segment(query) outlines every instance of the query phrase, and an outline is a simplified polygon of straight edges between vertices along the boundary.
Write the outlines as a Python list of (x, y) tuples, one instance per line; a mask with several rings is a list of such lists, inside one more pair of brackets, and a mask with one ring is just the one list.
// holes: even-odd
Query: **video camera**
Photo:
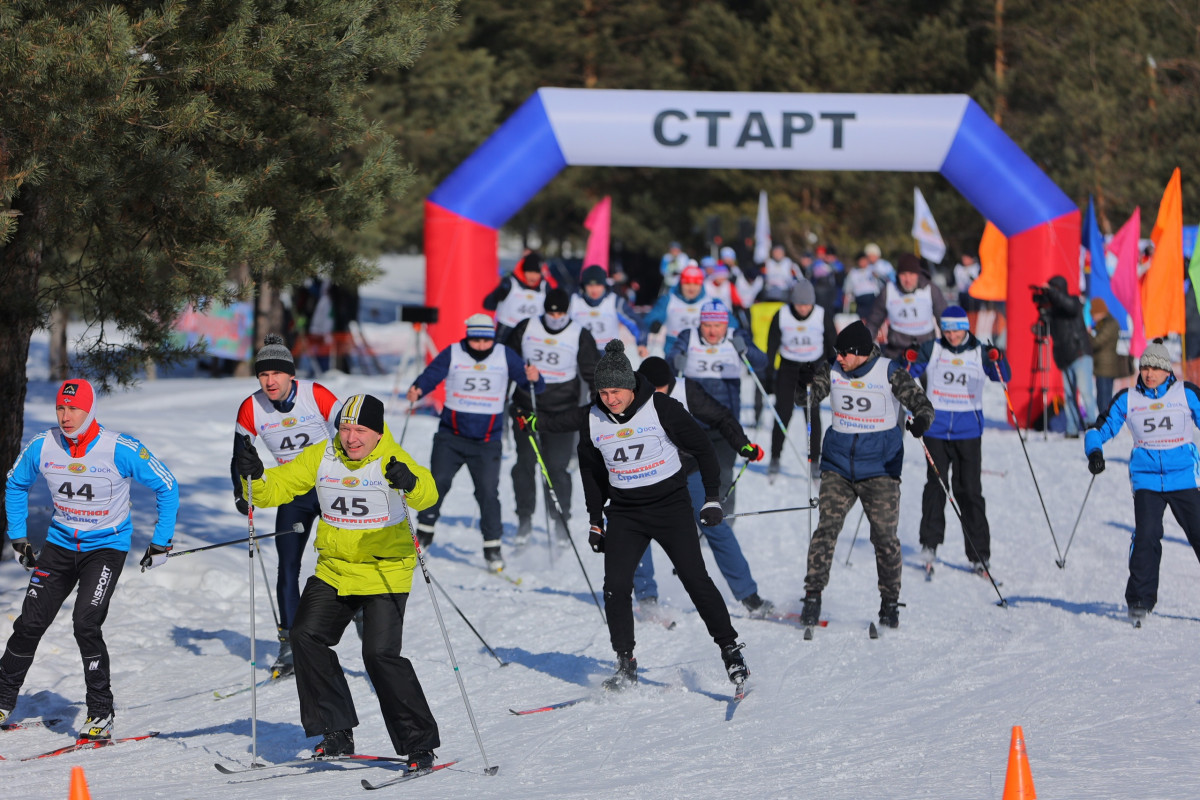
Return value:
[(1048, 294), (1048, 287), (1039, 285), (1031, 284), (1029, 287), (1031, 291), (1033, 300), (1039, 308), (1045, 308), (1049, 307), (1051, 303), (1051, 299)]

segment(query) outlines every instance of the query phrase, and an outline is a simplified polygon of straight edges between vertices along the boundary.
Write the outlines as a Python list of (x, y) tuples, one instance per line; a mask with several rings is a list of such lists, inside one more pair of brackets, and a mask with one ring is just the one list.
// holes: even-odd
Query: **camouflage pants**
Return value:
[(807, 591), (820, 592), (827, 586), (837, 538), (842, 529), (845, 518), (857, 499), (860, 500), (870, 527), (870, 540), (875, 548), (878, 586), (883, 601), (898, 601), (901, 584), (901, 548), (897, 533), (899, 508), (899, 480), (888, 476), (881, 476), (853, 482), (833, 471), (824, 471), (822, 475), (818, 502), (819, 522), (808, 549), (808, 565), (805, 586)]

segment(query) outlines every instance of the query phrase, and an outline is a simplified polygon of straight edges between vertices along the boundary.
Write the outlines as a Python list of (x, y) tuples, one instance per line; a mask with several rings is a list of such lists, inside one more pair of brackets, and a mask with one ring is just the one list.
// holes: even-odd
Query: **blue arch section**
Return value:
[(940, 172), (953, 186), (1008, 238), (1078, 209), (1070, 199), (987, 114), (972, 98), (968, 103), (958, 130)]
[(539, 94), (535, 92), (515, 113), (429, 196), (430, 201), (479, 224), (498, 229), (567, 165)]

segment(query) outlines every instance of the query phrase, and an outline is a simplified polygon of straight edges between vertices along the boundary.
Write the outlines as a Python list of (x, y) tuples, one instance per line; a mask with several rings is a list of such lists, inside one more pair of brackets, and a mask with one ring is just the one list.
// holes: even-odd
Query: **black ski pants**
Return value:
[(499, 482), (502, 453), (502, 442), (499, 436), (488, 442), (470, 439), (440, 430), (434, 436), (430, 460), (430, 469), (438, 491), (438, 498), (434, 504), (418, 513), (418, 523), (433, 526), (439, 518), (441, 505), (450, 491), (454, 479), (461, 467), (466, 466), (474, 484), (474, 495), (480, 509), (479, 527), (485, 543), (499, 544), (502, 533), (501, 507), (499, 497)]
[(352, 696), (334, 647), (359, 609), (363, 609), (362, 653), (369, 678), (377, 693), (380, 707), (395, 753), (406, 756), (417, 750), (434, 750), (440, 746), (438, 728), (411, 662), (401, 655), (403, 619), (408, 593), (396, 593), (373, 595), (339, 595), (336, 589), (313, 575), (306, 584), (291, 632), (301, 719), (306, 735), (312, 737), (356, 727), (358, 722)]
[[(577, 446), (578, 432), (573, 431), (564, 433), (539, 432), (538, 439), (542, 458), (547, 468), (551, 483), (565, 516), (569, 521), (573, 487), (568, 466)], [(516, 461), (511, 471), (517, 516), (522, 519), (531, 518), (536, 508), (537, 486), (543, 483), (530, 435), (514, 424), (513, 431), (516, 447)], [(549, 515), (555, 522), (556, 530), (563, 526), (547, 495), (544, 499)]]
[[(813, 374), (813, 364), (792, 361), (781, 358), (775, 381), (775, 409), (784, 426), (790, 425), (794, 409), (798, 404), (802, 407), (806, 424), (811, 422), (811, 430), (809, 434), (808, 452), (812, 463), (819, 464), (821, 455), (822, 427), (819, 404), (815, 404), (812, 419), (809, 421), (809, 411), (807, 406), (808, 390)], [(781, 457), (785, 439), (784, 432), (780, 427), (778, 421), (773, 420), (771, 451), (771, 460), (777, 460)], [(793, 433), (793, 441), (802, 441), (802, 438)]]
[(722, 647), (735, 643), (737, 636), (723, 598), (706, 569), (696, 531), (694, 512), (686, 487), (681, 486), (652, 507), (624, 508), (608, 505), (604, 557), (604, 597), (612, 647), (616, 653), (632, 652), (635, 646), (632, 600), (634, 572), (651, 539), (658, 542), (674, 566), (676, 573), (715, 642)]
[(73, 616), (74, 635), (82, 658), (89, 716), (101, 716), (112, 711), (115, 704), (110, 684), (109, 654), (101, 632), (127, 553), (116, 549), (101, 549), (79, 552), (48, 543), (39, 555), (37, 566), (31, 573), (21, 611), (0, 661), (0, 708), (13, 708), (42, 637), (55, 618), (66, 598), (77, 587)]
[(937, 474), (948, 483), (962, 515), (965, 554), (971, 563), (990, 562), (990, 532), (981, 483), (981, 438), (948, 440), (925, 437), (924, 442), (938, 471), (926, 463), (927, 476), (922, 498), (922, 516), (919, 531), (920, 544), (924, 547), (937, 548), (944, 540), (946, 495)]
[(1185, 534), (1196, 555), (1200, 560), (1200, 488), (1165, 492), (1140, 489), (1134, 492), (1135, 530), (1132, 539), (1129, 558), (1129, 577), (1126, 589), (1126, 600), (1130, 607), (1137, 605), (1150, 610), (1156, 605), (1162, 549), (1163, 515), (1168, 507)]

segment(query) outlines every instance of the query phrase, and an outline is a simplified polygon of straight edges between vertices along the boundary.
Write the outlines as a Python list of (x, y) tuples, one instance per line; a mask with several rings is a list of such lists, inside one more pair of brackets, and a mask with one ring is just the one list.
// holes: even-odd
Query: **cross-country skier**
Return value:
[(701, 309), (710, 298), (704, 288), (705, 272), (697, 266), (689, 266), (683, 270), (678, 284), (660, 296), (651, 310), (643, 320), (642, 338), (638, 341), (640, 346), (645, 346), (648, 334), (657, 332), (665, 327), (666, 333), (664, 353), (670, 352), (677, 338), (682, 331), (695, 328), (699, 325)]
[(606, 690), (620, 690), (637, 682), (632, 601), (634, 570), (651, 540), (658, 542), (670, 559), (684, 587), (719, 648), (730, 680), (739, 685), (749, 676), (726, 605), (706, 569), (698, 542), (681, 450), (697, 459), (706, 500), (699, 514), (702, 526), (719, 524), (724, 516), (718, 497), (718, 464), (708, 437), (678, 401), (656, 391), (647, 379), (634, 373), (619, 339), (608, 343), (595, 371), (596, 396), (590, 407), (545, 420), (546, 430), (576, 428), (580, 429), (579, 466), (591, 524), (588, 541), (595, 552), (605, 554), (604, 594), (611, 642), (619, 660), (615, 674), (604, 682)]
[(418, 534), (423, 548), (432, 542), (442, 502), (460, 468), (466, 465), (475, 486), (475, 498), (479, 505), (484, 560), (491, 571), (500, 572), (505, 568), (501, 550), (502, 523), (499, 496), (499, 475), (502, 452), (502, 434), (509, 381), (515, 382), (517, 389), (527, 389), (532, 385), (537, 393), (544, 391), (545, 381), (536, 366), (524, 364), (514, 350), (496, 342), (492, 318), (485, 314), (474, 314), (466, 320), (466, 337), (442, 350), (409, 388), (407, 398), (410, 403), (434, 390), (442, 381), (446, 381), (446, 398), (438, 431), (434, 437), (430, 467), (437, 485), (438, 497), (418, 514)]
[(1128, 463), (1133, 494), (1135, 522), (1129, 557), (1129, 576), (1125, 593), (1130, 620), (1139, 625), (1157, 603), (1163, 531), (1163, 514), (1168, 506), (1200, 559), (1200, 460), (1191, 426), (1200, 426), (1200, 386), (1179, 381), (1173, 374), (1169, 351), (1158, 338), (1141, 353), (1138, 378), (1133, 390), (1121, 390), (1084, 439), (1090, 472), (1095, 476), (1105, 469), (1102, 445), (1115, 437), (1126, 424), (1135, 443)]
[[(698, 383), (714, 398), (738, 417), (741, 409), (741, 377), (746, 361), (756, 373), (764, 373), (767, 365), (766, 355), (755, 346), (749, 331), (730, 327), (731, 316), (727, 307), (720, 300), (710, 300), (702, 308), (697, 329), (682, 330), (665, 357), (681, 376)], [(718, 431), (709, 429), (709, 436), (720, 463), (721, 497), (727, 497), (733, 481), (733, 471), (737, 453)], [(731, 514), (736, 507), (736, 495), (729, 495), (724, 503), (725, 507)]]
[(580, 277), (580, 293), (571, 296), (569, 313), (572, 321), (590, 331), (596, 345), (601, 348), (610, 340), (618, 336), (620, 326), (624, 326), (636, 342), (640, 337), (640, 329), (626, 300), (611, 290), (608, 284), (608, 275), (603, 268), (597, 265), (591, 265), (582, 270)]
[(936, 468), (928, 465), (922, 501), (922, 515), (920, 528), (921, 556), (928, 574), (932, 574), (937, 548), (944, 540), (946, 494), (942, 486), (943, 479), (949, 483), (962, 516), (965, 553), (975, 572), (984, 576), (990, 568), (990, 532), (981, 484), (983, 416), (983, 388), (985, 378), (997, 382), (1008, 377), (1008, 369), (998, 348), (983, 345), (970, 333), (967, 312), (958, 305), (946, 307), (940, 319), (942, 337), (906, 353), (910, 374), (915, 380), (925, 375), (927, 379), (927, 394), (935, 411), (934, 421), (923, 439)]
[(317, 526), (315, 573), (306, 583), (291, 630), (301, 719), (307, 737), (323, 736), (313, 754), (334, 757), (354, 753), (353, 729), (358, 723), (353, 699), (334, 648), (359, 608), (363, 610), (364, 630), (361, 653), (396, 754), (407, 755), (409, 769), (430, 769), (440, 740), (437, 725), (410, 660), (400, 655), (404, 615), (417, 559), (403, 504), (419, 509), (428, 507), (439, 497), (432, 475), (395, 442), (385, 422), (383, 402), (373, 396), (362, 394), (349, 398), (337, 414), (338, 434), (323, 446), (307, 448), (287, 463), (266, 471), (254, 447), (243, 447), (235, 464), (240, 476), (251, 481), (255, 506), (276, 507), (316, 488), (321, 516)]
[[(547, 291), (543, 315), (523, 320), (513, 329), (508, 346), (522, 359), (538, 368), (546, 384), (545, 391), (537, 395), (536, 405), (539, 414), (553, 414), (581, 407), (585, 382), (589, 385), (600, 354), (589, 328), (576, 323), (567, 313), (575, 301), (563, 288)], [(535, 508), (538, 467), (530, 432), (518, 424), (513, 429), (517, 455), (511, 474), (518, 518), (516, 545), (527, 544), (532, 531), (532, 516)], [(569, 519), (573, 487), (568, 466), (577, 445), (577, 432), (570, 431), (561, 433), (539, 432), (541, 455), (565, 517)], [(512, 414), (517, 421), (530, 414), (534, 404), (528, 389), (518, 388), (513, 393)], [(556, 541), (566, 545), (569, 535), (561, 519), (556, 519), (555, 529)], [(551, 504), (548, 496), (543, 499), (549, 508)]]
[[(788, 304), (780, 308), (770, 322), (766, 352), (768, 373), (767, 388), (774, 388), (776, 413), (785, 426), (789, 425), (796, 405), (802, 405), (810, 427), (808, 450), (813, 480), (818, 478), (821, 453), (822, 426), (819, 404), (814, 404), (809, 418), (808, 388), (818, 368), (826, 368), (836, 357), (834, 346), (836, 335), (832, 315), (816, 304), (814, 287), (806, 278), (799, 278), (791, 290)], [(768, 476), (778, 475), (784, 440), (784, 433), (777, 420), (773, 426)]]
[[(256, 354), (254, 366), (260, 389), (242, 402), (237, 413), (231, 467), (236, 508), (244, 515), (248, 513), (248, 505), (242, 494), (242, 483), (236, 472), (236, 458), (247, 440), (260, 436), (278, 464), (287, 463), (308, 446), (322, 447), (330, 437), (339, 400), (330, 390), (316, 382), (296, 379), (294, 359), (281, 336), (270, 334), (264, 338), (264, 345)], [(279, 562), (276, 589), (279, 611), (279, 655), (270, 670), (275, 678), (291, 675), (293, 662), (289, 631), (300, 596), (299, 575), (303, 556), (313, 523), (320, 511), (315, 488), (278, 508), (274, 531), (291, 531), (298, 522), (303, 531), (276, 535), (274, 540)]]
[(948, 304), (938, 287), (932, 283), (918, 256), (907, 252), (898, 259), (896, 283), (885, 283), (883, 292), (873, 304), (870, 311), (863, 320), (874, 335), (886, 337), (881, 351), (886, 358), (901, 359), (907, 349), (919, 347), (922, 343), (936, 339), (936, 322)]
[(550, 287), (543, 277), (541, 256), (536, 252), (532, 251), (525, 254), (514, 267), (511, 276), (503, 277), (498, 286), (483, 299), (482, 306), (485, 310), (495, 311), (496, 341), (502, 344), (506, 343), (510, 332), (521, 320), (538, 315), (543, 308), (546, 292)]
[(901, 364), (882, 357), (865, 324), (859, 319), (842, 330), (836, 338), (837, 366), (817, 372), (810, 389), (816, 402), (829, 396), (834, 419), (824, 438), (818, 504), (820, 519), (808, 549), (806, 587), (801, 623), (811, 626), (819, 623), (822, 592), (827, 584), (836, 540), (848, 512), (858, 499), (870, 524), (870, 539), (875, 549), (878, 583), (881, 599), (879, 622), (886, 627), (898, 628), (901, 579), (901, 546), (897, 535), (901, 472), (904, 455), (901, 425), (902, 405), (914, 414), (907, 426), (914, 437), (922, 437), (934, 419), (934, 410), (923, 391)]
[[(762, 460), (762, 448), (750, 441), (734, 413), (711, 396), (697, 381), (674, 377), (666, 361), (658, 357), (649, 357), (639, 365), (637, 372), (651, 382), (657, 391), (673, 397), (698, 421), (719, 433), (739, 455), (752, 461)], [(759, 596), (757, 586), (731, 526), (723, 520), (716, 525), (701, 528), (708, 541), (718, 567), (734, 595), (754, 617), (766, 617), (774, 611), (774, 603)], [(658, 594), (650, 547), (648, 547), (634, 575), (634, 591), (640, 607), (652, 617)], [(686, 453), (681, 454), (687, 476), (687, 483), (697, 524), (705, 501), (705, 491), (696, 460)]]
[[(110, 658), (101, 630), (131, 543), (130, 481), (136, 481), (155, 491), (158, 517), (151, 540), (139, 563), (143, 571), (163, 564), (171, 548), (179, 502), (178, 484), (169, 470), (137, 439), (105, 428), (96, 421), (96, 397), (89, 381), (74, 378), (61, 384), (54, 403), (58, 426), (35, 436), (22, 451), (7, 478), (5, 500), (9, 536), (22, 564), (32, 572), (19, 615), (0, 661), (0, 724), (10, 717), (40, 641), (72, 590), (77, 590), (73, 614), (74, 635), (83, 661), (87, 716), (77, 738), (81, 741), (111, 739), (114, 725), (114, 698), (110, 683)], [(45, 546), (37, 553), (27, 539), (28, 493), (41, 477), (47, 483), (54, 506)]]

